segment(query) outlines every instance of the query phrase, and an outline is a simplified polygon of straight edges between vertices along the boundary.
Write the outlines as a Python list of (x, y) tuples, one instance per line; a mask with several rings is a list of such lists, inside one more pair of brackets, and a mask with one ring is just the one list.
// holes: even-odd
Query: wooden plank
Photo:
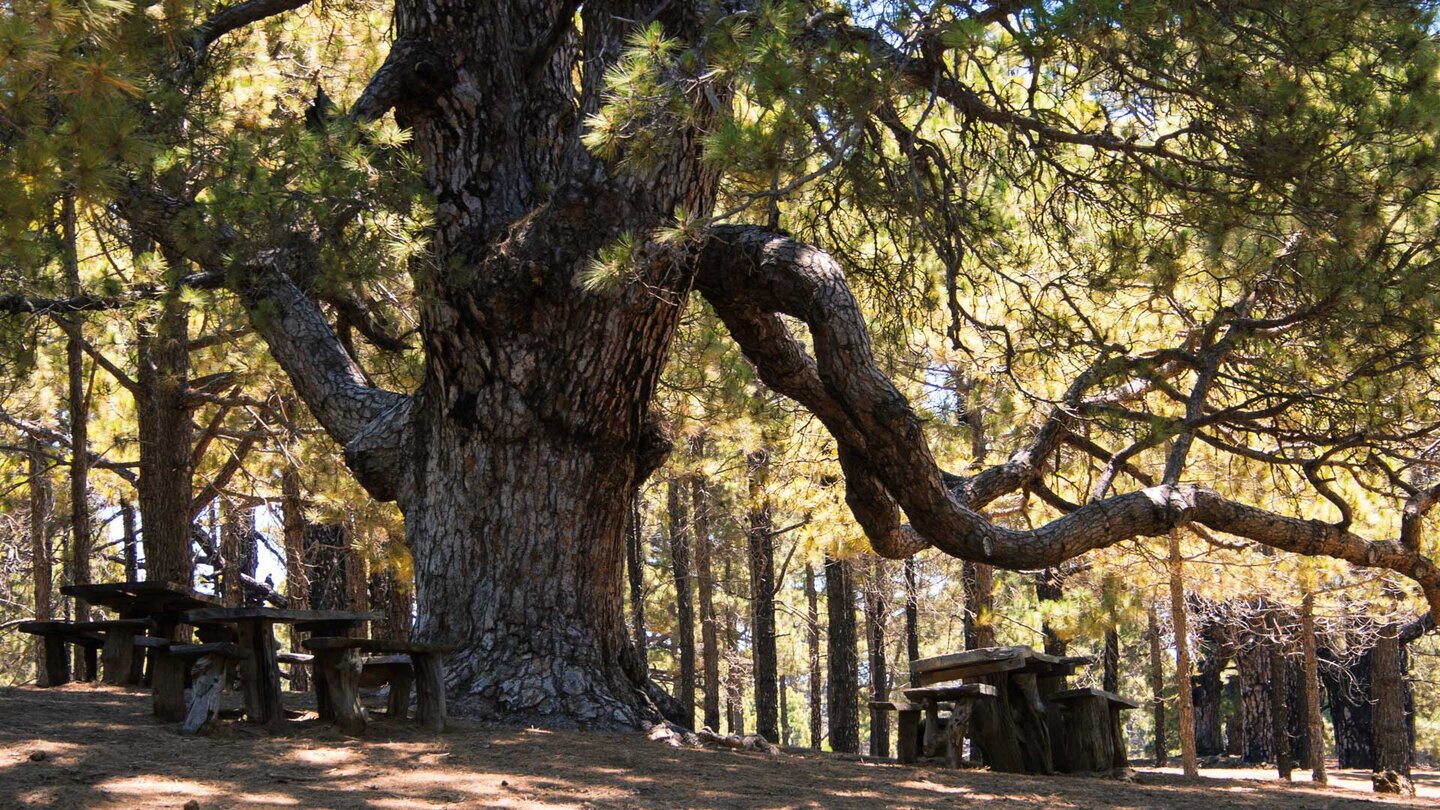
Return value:
[(211, 642), (199, 644), (175, 644), (168, 647), (167, 654), (184, 658), (195, 658), (208, 655), (224, 658), (237, 659), (244, 658), (247, 654), (238, 644), (227, 642)]
[(297, 664), (302, 665), (313, 663), (314, 656), (309, 654), (282, 651), (277, 654), (277, 660), (281, 663)]
[(1017, 646), (982, 648), (921, 659), (911, 660), (910, 672), (926, 672), (965, 666), (983, 665), (1018, 658), (1023, 659), (1037, 655), (1029, 646), (1017, 645)]
[(1090, 687), (1078, 687), (1057, 692), (1050, 696), (1048, 700), (1057, 701), (1063, 701), (1086, 697), (1093, 697), (1102, 698), (1111, 704), (1117, 705), (1126, 709), (1136, 709), (1141, 705), (1136, 701), (1102, 689)]
[(918, 673), (920, 684), (925, 686), (964, 679), (999, 675), (1003, 673), (1022, 670), (1026, 664), (1026, 659), (1021, 656), (1013, 656), (980, 663), (958, 665)]
[(909, 699), (916, 702), (923, 702), (927, 700), (940, 701), (946, 701), (985, 697), (990, 698), (997, 697), (998, 691), (994, 685), (974, 683), (969, 684), (949, 682), (933, 686), (903, 689), (902, 693)]
[(348, 637), (316, 636), (305, 640), (302, 644), (307, 650), (328, 650), (353, 649), (366, 653), (449, 653), (457, 649), (456, 645), (424, 642), (409, 642), (394, 640), (352, 638)]
[(262, 621), (288, 624), (292, 623), (315, 622), (357, 624), (382, 618), (379, 613), (330, 610), (319, 610), (255, 607), (212, 608), (182, 611), (178, 617), (181, 622), (194, 625), (235, 623), (246, 621)]
[(65, 586), (60, 589), (64, 594), (81, 598), (90, 603), (102, 606), (124, 614), (129, 613), (153, 614), (192, 609), (219, 604), (219, 600), (212, 595), (199, 593), (183, 585), (159, 581), (87, 584)]

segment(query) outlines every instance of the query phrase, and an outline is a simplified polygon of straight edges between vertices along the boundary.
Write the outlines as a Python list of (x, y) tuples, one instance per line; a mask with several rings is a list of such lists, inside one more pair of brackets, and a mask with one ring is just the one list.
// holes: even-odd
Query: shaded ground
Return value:
[(147, 695), (117, 688), (74, 684), (55, 690), (0, 689), (0, 807), (81, 808), (181, 807), (193, 799), (203, 808), (651, 807), (947, 807), (974, 802), (986, 808), (1219, 808), (1440, 807), (1440, 800), (1390, 801), (1338, 787), (1323, 789), (1261, 780), (1269, 775), (1259, 770), (1218, 773), (1253, 778), (1214, 778), (1189, 782), (1171, 774), (1142, 770), (1133, 782), (1069, 777), (1028, 777), (865, 762), (829, 755), (788, 753), (774, 756), (716, 750), (678, 750), (631, 735), (564, 733), (460, 723), (455, 731), (433, 739), (409, 724), (376, 722), (364, 741), (347, 740), (313, 720), (295, 722), (279, 737), (233, 722), (206, 738), (186, 738), (151, 717)]

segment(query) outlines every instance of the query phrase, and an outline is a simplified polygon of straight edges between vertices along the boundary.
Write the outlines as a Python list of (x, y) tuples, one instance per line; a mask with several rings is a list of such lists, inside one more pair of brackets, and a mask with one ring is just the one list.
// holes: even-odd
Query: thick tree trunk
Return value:
[(193, 583), (194, 562), (191, 547), (192, 421), (185, 399), (189, 371), (188, 344), (188, 307), (177, 293), (163, 297), (158, 315), (140, 319), (138, 326), (136, 390), (137, 427), (140, 463), (138, 489), (146, 579), (188, 587)]
[[(703, 671), (703, 726), (716, 731), (720, 730), (720, 673), (716, 618), (714, 603), (714, 581), (712, 565), (712, 544), (710, 535), (709, 506), (708, 495), (704, 479), (697, 476), (691, 479), (692, 508), (695, 524), (695, 551), (697, 574), (699, 617), (701, 624)], [(702, 439), (697, 441), (697, 456), (703, 449)]]
[(1329, 650), (1321, 649), (1319, 659), (1325, 663), (1320, 672), (1328, 697), (1336, 745), (1337, 762), (1340, 768), (1372, 769), (1374, 764), (1372, 713), (1370, 701), (1371, 685), (1371, 656), (1367, 654), (1354, 656), (1348, 661), (1337, 657)]
[[(918, 603), (918, 587), (916, 566), (913, 557), (907, 557), (904, 562), (904, 570), (906, 594), (905, 625), (905, 640), (907, 656), (907, 669), (909, 669), (909, 663), (919, 659)], [(910, 686), (915, 687), (920, 686), (919, 674), (911, 670), (910, 675)]]
[(1158, 767), (1166, 765), (1168, 761), (1168, 750), (1166, 740), (1163, 657), (1159, 623), (1154, 605), (1147, 607), (1147, 637), (1149, 648), (1149, 680), (1150, 684), (1154, 734), (1153, 745), (1154, 764)]
[[(878, 558), (871, 561), (863, 594), (867, 649), (869, 664), (871, 701), (887, 701), (890, 688), (885, 646), (885, 626), (888, 613), (888, 584), (883, 562)], [(869, 752), (872, 756), (889, 757), (889, 715), (886, 711), (870, 714), (873, 722), (870, 732)]]
[(682, 716), (678, 722), (686, 728), (694, 728), (695, 690), (695, 646), (694, 639), (693, 578), (691, 570), (692, 524), (688, 509), (689, 502), (683, 481), (672, 478), (667, 482), (668, 530), (673, 579), (676, 597), (675, 606), (675, 639), (676, 651), (675, 696), (680, 704)]
[(1268, 648), (1270, 670), (1272, 675), (1269, 691), (1271, 729), (1272, 727), (1274, 759), (1279, 777), (1283, 780), (1290, 782), (1294, 765), (1292, 757), (1289, 729), (1290, 722), (1289, 699), (1289, 668), (1279, 641), (1275, 640)]
[(1414, 787), (1410, 777), (1410, 741), (1407, 727), (1405, 707), (1406, 702), (1402, 660), (1403, 650), (1399, 637), (1399, 623), (1391, 622), (1381, 628), (1377, 642), (1369, 653), (1371, 684), (1370, 698), (1373, 706), (1374, 749), (1373, 788), (1378, 793), (1392, 793), (1414, 796)]
[(1222, 708), (1223, 686), (1221, 675), (1227, 660), (1219, 657), (1217, 652), (1205, 656), (1201, 661), (1198, 673), (1193, 680), (1193, 691), (1195, 703), (1195, 732), (1198, 756), (1210, 757), (1223, 755), (1226, 751), (1222, 732)]
[(827, 708), (831, 749), (838, 752), (859, 753), (859, 726), (858, 711), (859, 697), (857, 639), (855, 615), (855, 592), (851, 567), (849, 561), (827, 557), (825, 563), (828, 657)]
[[(53, 497), (48, 474), (48, 463), (43, 453), (43, 446), (39, 440), (32, 437), (28, 441), (29, 527), (32, 590), (34, 595), (34, 618), (38, 621), (49, 621), (53, 618), (52, 598), (52, 555), (49, 535)], [(46, 660), (45, 642), (36, 635), (36, 663), (37, 685), (44, 687), (51, 686)]]
[(992, 622), (994, 570), (990, 565), (965, 561), (962, 566), (962, 577), (965, 597), (964, 636), (966, 649), (976, 649), (996, 646), (995, 633)]
[(1241, 760), (1248, 763), (1264, 763), (1274, 761), (1275, 749), (1270, 696), (1273, 674), (1271, 667), (1270, 644), (1267, 640), (1256, 636), (1243, 645), (1235, 658), (1240, 676), (1241, 702), (1244, 746)]
[(645, 552), (643, 514), (641, 499), (638, 495), (631, 499), (626, 524), (626, 565), (629, 589), (630, 627), (635, 651), (642, 666), (648, 666), (648, 641), (646, 631), (644, 574), (646, 557)]
[(818, 594), (813, 566), (807, 562), (805, 569), (804, 591), (807, 605), (806, 638), (808, 657), (808, 691), (810, 745), (813, 750), (820, 750), (823, 735), (822, 716), (822, 681), (820, 659)]
[(1245, 744), (1244, 713), (1241, 698), (1241, 679), (1237, 674), (1226, 679), (1222, 691), (1223, 700), (1227, 706), (1224, 719), (1226, 747), (1224, 752), (1228, 756), (1239, 757), (1243, 755)]
[(752, 658), (757, 734), (771, 742), (779, 741), (777, 692), (778, 660), (775, 617), (774, 530), (771, 507), (766, 489), (768, 451), (761, 450), (750, 454), (747, 460), (749, 492), (749, 509), (746, 534), (751, 604)]

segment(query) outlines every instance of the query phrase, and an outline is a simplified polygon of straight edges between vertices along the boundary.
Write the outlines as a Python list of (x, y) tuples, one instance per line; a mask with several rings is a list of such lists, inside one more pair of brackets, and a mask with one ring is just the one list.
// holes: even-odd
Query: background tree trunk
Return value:
[[(910, 670), (910, 663), (919, 659), (918, 602), (918, 587), (916, 565), (913, 557), (907, 557), (904, 561), (904, 571), (906, 595), (905, 624), (905, 640), (907, 656), (907, 670)], [(919, 674), (911, 670), (909, 681), (912, 687), (920, 687)]]
[(695, 690), (695, 661), (693, 591), (691, 564), (691, 547), (690, 534), (693, 526), (687, 509), (689, 502), (683, 481), (672, 478), (667, 483), (670, 552), (676, 599), (676, 669), (675, 696), (679, 702), (682, 715), (680, 726), (694, 728)]
[[(869, 566), (863, 595), (866, 636), (871, 692), (871, 701), (886, 701), (890, 691), (885, 645), (885, 625), (888, 612), (888, 584), (883, 562), (878, 558), (874, 558)], [(872, 756), (889, 757), (889, 712), (870, 713), (873, 723), (870, 729), (869, 751)]]
[(825, 561), (828, 655), (827, 709), (831, 749), (838, 752), (859, 753), (858, 705), (859, 701), (857, 645), (855, 613), (855, 593), (851, 568), (848, 561), (826, 557)]
[(770, 742), (779, 741), (777, 680), (778, 666), (775, 614), (774, 531), (771, 505), (766, 490), (768, 470), (768, 452), (763, 449), (750, 454), (747, 460), (750, 505), (748, 518), (747, 541), (751, 602), (752, 657), (757, 733)]
[[(66, 360), (68, 379), (67, 414), (69, 419), (71, 454), (69, 482), (70, 486), (70, 552), (68, 578), (71, 584), (89, 584), (91, 580), (90, 566), (92, 553), (91, 519), (89, 499), (89, 462), (88, 439), (89, 405), (85, 374), (82, 330), (85, 321), (80, 314), (63, 316), (69, 336), (66, 342)], [(69, 296), (80, 296), (83, 292), (79, 272), (76, 211), (74, 193), (67, 190), (62, 196), (61, 224), (63, 260)], [(75, 616), (80, 621), (89, 620), (89, 606), (82, 598), (75, 600)], [(74, 644), (78, 662), (82, 667), (84, 651)]]
[(1323, 722), (1318, 667), (1318, 660), (1314, 614), (1314, 595), (1308, 592), (1302, 602), (1302, 645), (1304, 660), (1303, 670), (1306, 717), (1308, 729), (1307, 739), (1309, 764), (1312, 772), (1312, 781), (1319, 784), (1327, 784)]
[[(38, 439), (31, 437), (28, 441), (29, 521), (29, 534), (31, 558), (31, 574), (34, 598), (34, 616), (37, 621), (49, 621), (53, 619), (52, 572), (52, 554), (50, 542), (50, 526), (53, 495), (48, 476), (48, 462), (44, 455), (44, 447)], [(51, 686), (46, 664), (44, 645), (39, 636), (35, 636), (36, 684), (42, 687)]]
[(143, 317), (138, 321), (136, 392), (137, 428), (140, 466), (137, 486), (147, 580), (191, 587), (194, 577), (194, 559), (191, 547), (191, 529), (193, 468), (191, 415), (185, 400), (189, 375), (188, 340), (188, 308), (178, 294), (171, 293), (162, 298), (157, 317)]
[[(1061, 572), (1058, 568), (1046, 568), (1034, 574), (1034, 588), (1036, 597), (1043, 613), (1047, 602), (1052, 603), (1062, 601), (1064, 597), (1064, 584)], [(1066, 655), (1067, 643), (1054, 630), (1047, 618), (1042, 621), (1043, 650), (1049, 655)], [(982, 596), (980, 603), (988, 605)], [(980, 646), (992, 646), (988, 644)]]
[(1270, 696), (1273, 674), (1271, 668), (1271, 657), (1268, 642), (1257, 635), (1241, 646), (1236, 658), (1240, 679), (1242, 718), (1244, 733), (1244, 745), (1242, 760), (1248, 763), (1264, 763), (1274, 761), (1275, 751)]
[[(712, 545), (710, 536), (709, 503), (704, 478), (697, 476), (691, 479), (692, 508), (696, 530), (696, 563), (698, 579), (698, 598), (701, 627), (704, 682), (703, 712), (704, 716), (703, 725), (718, 732), (720, 728), (720, 672), (714, 597), (714, 581), (712, 569)], [(703, 448), (703, 436), (697, 442), (697, 455)]]
[(1378, 793), (1392, 793), (1414, 796), (1414, 787), (1410, 779), (1410, 743), (1405, 714), (1405, 691), (1402, 668), (1402, 646), (1399, 640), (1399, 623), (1391, 622), (1382, 627), (1375, 645), (1370, 652), (1371, 700), (1373, 704), (1374, 751), (1373, 788)]
[[(308, 567), (305, 563), (305, 546), (306, 520), (300, 486), (299, 473), (288, 466), (282, 473), (282, 518), (286, 565), (286, 595), (291, 605), (299, 609), (311, 605)], [(297, 691), (307, 691), (309, 687), (309, 671), (305, 666), (291, 666), (291, 688)], [(305, 635), (290, 625), (290, 652), (303, 653), (302, 641)]]
[(1168, 763), (1168, 751), (1166, 741), (1163, 662), (1159, 622), (1154, 606), (1150, 604), (1147, 608), (1147, 637), (1149, 644), (1149, 674), (1153, 719), (1153, 733), (1154, 763), (1158, 768)]
[(645, 620), (644, 575), (645, 563), (643, 513), (638, 493), (631, 501), (626, 526), (627, 567), (629, 590), (629, 602), (634, 649), (641, 665), (648, 667), (648, 643)]
[(819, 632), (818, 596), (813, 565), (806, 563), (804, 589), (807, 604), (806, 639), (808, 655), (808, 689), (810, 745), (813, 750), (820, 750), (823, 735), (822, 716), (822, 697)]
[(120, 507), (122, 526), (122, 547), (125, 578), (127, 582), (137, 582), (139, 578), (138, 538), (136, 528), (134, 507), (129, 500), (121, 500)]
[(992, 566), (981, 563), (965, 562), (961, 565), (965, 600), (964, 636), (966, 649), (973, 649), (996, 646), (995, 634), (990, 615), (993, 610), (993, 587), (994, 575)]
[(1178, 700), (1178, 712), (1177, 725), (1180, 737), (1182, 761), (1182, 771), (1186, 777), (1198, 777), (1198, 764), (1195, 741), (1194, 711), (1191, 681), (1191, 657), (1183, 572), (1183, 562), (1178, 529), (1172, 529), (1169, 533), (1169, 581), (1173, 627), (1176, 651), (1176, 677)]
[(1336, 745), (1338, 767), (1369, 770), (1374, 767), (1373, 730), (1370, 699), (1371, 689), (1371, 656), (1367, 654), (1355, 656), (1347, 662), (1337, 658), (1330, 650), (1322, 649), (1318, 657), (1326, 665), (1319, 669), (1328, 696)]
[(1273, 678), (1269, 687), (1270, 707), (1270, 715), (1273, 738), (1274, 759), (1279, 777), (1283, 780), (1290, 781), (1292, 777), (1293, 765), (1289, 732), (1289, 687), (1288, 666), (1279, 642), (1275, 639), (1268, 648), (1270, 670)]

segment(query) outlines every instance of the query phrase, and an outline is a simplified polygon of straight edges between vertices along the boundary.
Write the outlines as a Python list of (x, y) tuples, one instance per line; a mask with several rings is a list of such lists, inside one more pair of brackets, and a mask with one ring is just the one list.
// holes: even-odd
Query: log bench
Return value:
[(184, 661), (195, 661), (190, 665), (191, 699), (180, 729), (182, 734), (196, 734), (220, 713), (219, 699), (234, 679), (234, 669), (239, 662), (247, 658), (249, 654), (237, 644), (229, 642), (212, 642), (199, 644), (171, 644), (162, 649), (165, 656)]
[[(358, 695), (363, 681), (391, 684), (391, 692), (387, 711), (391, 716), (404, 717), (409, 699), (410, 683), (416, 686), (417, 707), (416, 720), (424, 728), (437, 733), (443, 730), (445, 723), (445, 697), (442, 677), (443, 655), (456, 649), (453, 645), (386, 640), (320, 636), (305, 640), (302, 645), (315, 654), (316, 688), (317, 706), (323, 719), (332, 719), (347, 735), (358, 736), (364, 732), (366, 716)], [(374, 654), (381, 657), (370, 659), (371, 676), (365, 676), (367, 661), (361, 654)], [(401, 674), (401, 662), (408, 662), (410, 672)]]
[[(950, 682), (901, 690), (909, 704), (895, 704), (898, 715), (899, 745), (897, 751), (900, 762), (910, 764), (917, 760), (917, 743), (927, 757), (935, 755), (943, 744), (946, 750), (949, 763), (952, 767), (959, 767), (963, 756), (963, 741), (971, 725), (979, 723), (981, 714), (977, 710), (982, 704), (995, 701), (998, 693), (996, 687), (986, 684)], [(942, 703), (954, 704), (949, 720), (943, 723), (939, 713)], [(922, 711), (924, 715), (924, 733), (920, 736), (918, 728)]]
[(1104, 690), (1095, 688), (1075, 688), (1057, 692), (1049, 696), (1048, 700), (1061, 708), (1063, 741), (1059, 747), (1062, 754), (1061, 770), (1073, 773), (1101, 772), (1127, 768), (1128, 760), (1121, 712), (1140, 707), (1138, 702)]
[(96, 679), (98, 667), (98, 652), (104, 644), (104, 637), (78, 625), (94, 623), (81, 623), (53, 620), (21, 622), (17, 627), (21, 632), (42, 637), (44, 652), (46, 682), (48, 686), (58, 686), (69, 682), (71, 678), (68, 645), (76, 645), (84, 649), (84, 671), (81, 680), (92, 681)]

